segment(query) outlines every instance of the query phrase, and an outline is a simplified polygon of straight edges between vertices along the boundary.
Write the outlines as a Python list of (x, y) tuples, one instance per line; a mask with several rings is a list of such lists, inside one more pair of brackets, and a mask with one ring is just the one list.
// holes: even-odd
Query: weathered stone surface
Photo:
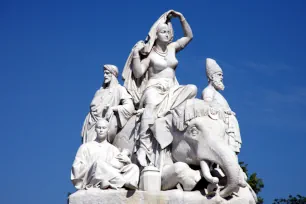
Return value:
[(129, 190), (129, 191), (121, 189), (122, 190), (102, 190), (93, 188), (88, 190), (80, 190), (74, 193), (69, 196), (69, 204), (116, 204), (120, 203), (137, 204), (200, 204), (214, 204), (218, 203), (235, 204), (246, 204), (249, 202), (242, 198), (235, 197), (229, 201), (218, 202), (215, 198), (207, 199), (200, 191), (184, 192), (180, 190), (173, 190), (156, 192), (134, 191)]

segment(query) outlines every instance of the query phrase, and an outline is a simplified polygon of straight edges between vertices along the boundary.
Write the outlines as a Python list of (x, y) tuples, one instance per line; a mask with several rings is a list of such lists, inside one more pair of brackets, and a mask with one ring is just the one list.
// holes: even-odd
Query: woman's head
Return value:
[(172, 34), (170, 29), (168, 25), (164, 23), (160, 23), (157, 27), (156, 32), (156, 40), (157, 42), (168, 43), (172, 40), (172, 36), (171, 36)]

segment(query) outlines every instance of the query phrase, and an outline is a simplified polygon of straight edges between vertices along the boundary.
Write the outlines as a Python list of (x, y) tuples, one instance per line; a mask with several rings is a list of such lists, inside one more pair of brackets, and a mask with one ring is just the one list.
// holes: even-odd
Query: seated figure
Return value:
[(124, 87), (119, 84), (117, 79), (118, 75), (118, 68), (113, 65), (104, 65), (104, 82), (102, 86), (96, 93), (90, 105), (90, 110), (84, 122), (81, 135), (83, 139), (83, 143), (95, 140), (96, 134), (94, 126), (99, 119), (104, 118), (109, 121), (111, 125), (107, 140), (112, 143), (119, 129), (123, 128), (127, 121), (132, 116), (134, 111), (134, 107), (132, 99)]
[[(177, 81), (175, 75), (175, 70), (178, 64), (176, 53), (184, 49), (193, 37), (192, 31), (188, 23), (182, 14), (176, 11), (170, 10), (162, 15), (152, 26), (148, 36), (148, 40), (144, 43), (140, 42), (135, 46), (128, 60), (122, 76), (125, 80), (125, 85), (132, 95), (135, 102), (139, 102), (139, 108), (138, 113), (142, 115), (139, 130), (139, 147), (137, 151), (137, 160), (141, 166), (147, 166), (149, 163), (154, 164), (152, 136), (161, 138), (166, 134), (170, 134), (168, 130), (164, 128), (156, 122), (159, 118), (163, 118), (169, 111), (182, 104), (188, 99), (195, 98), (197, 91), (196, 86), (192, 85), (180, 86)], [(175, 17), (179, 18), (184, 32), (185, 36), (172, 43), (173, 35), (173, 31), (170, 19)], [(134, 90), (139, 86), (139, 91)], [(152, 128), (153, 124), (157, 127)], [(132, 82), (134, 80), (134, 87)]]
[[(88, 142), (81, 145), (76, 155), (75, 159), (73, 163), (71, 174), (71, 180), (74, 186), (78, 189), (99, 188), (104, 189), (111, 188), (115, 189), (123, 187), (130, 189), (137, 189), (138, 185), (139, 177), (139, 168), (134, 164), (132, 164), (130, 159), (127, 155), (120, 153), (119, 149), (111, 144), (106, 140), (107, 134), (109, 130), (109, 122), (104, 119), (102, 119), (96, 122), (95, 129), (97, 136), (94, 141)], [(118, 160), (114, 166), (114, 159)], [(121, 163), (119, 166), (116, 164)]]
[(120, 157), (124, 156), (129, 157), (131, 156), (131, 154), (129, 150), (127, 149), (123, 149), (120, 154), (116, 157), (112, 159), (111, 164), (114, 167), (118, 169), (121, 169), (124, 165), (125, 167), (125, 162), (122, 161)]

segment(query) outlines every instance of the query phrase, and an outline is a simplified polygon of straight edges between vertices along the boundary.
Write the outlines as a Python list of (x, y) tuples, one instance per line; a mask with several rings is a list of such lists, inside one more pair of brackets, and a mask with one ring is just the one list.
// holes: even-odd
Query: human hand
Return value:
[(136, 111), (136, 116), (138, 116), (138, 117), (142, 115), (144, 111), (144, 108), (142, 108)]
[(120, 154), (115, 157), (120, 161), (118, 162), (120, 162), (128, 164), (132, 163), (131, 162), (130, 158), (126, 155)]
[(139, 54), (139, 51), (143, 49), (145, 45), (144, 41), (138, 41), (134, 47), (133, 46), (134, 54), (134, 55), (137, 54)]
[(172, 17), (176, 18), (174, 17), (183, 17), (182, 13), (172, 10), (170, 13), (170, 18)]

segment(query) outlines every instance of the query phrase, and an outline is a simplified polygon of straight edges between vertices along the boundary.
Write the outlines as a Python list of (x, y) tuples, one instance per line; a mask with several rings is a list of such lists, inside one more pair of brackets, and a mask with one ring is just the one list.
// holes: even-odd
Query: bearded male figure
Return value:
[(134, 105), (131, 97), (124, 87), (120, 85), (117, 78), (118, 76), (118, 68), (114, 65), (104, 65), (104, 81), (102, 86), (96, 93), (90, 105), (90, 110), (84, 122), (81, 134), (84, 143), (92, 141), (96, 138), (95, 125), (97, 121), (103, 118), (110, 122), (109, 132), (107, 140), (112, 143), (119, 129), (123, 128), (127, 122), (129, 118), (133, 115), (134, 109)]
[(223, 111), (226, 116), (225, 122), (227, 123), (228, 127), (226, 131), (228, 143), (232, 150), (237, 154), (240, 152), (241, 145), (242, 143), (240, 133), (239, 125), (234, 112), (231, 110), (229, 105), (225, 98), (218, 91), (223, 91), (225, 87), (223, 83), (223, 72), (219, 65), (216, 62), (216, 61), (210, 58), (206, 58), (206, 73), (208, 80), (208, 86), (203, 90), (202, 95), (202, 99), (207, 102), (209, 102), (215, 111)]

